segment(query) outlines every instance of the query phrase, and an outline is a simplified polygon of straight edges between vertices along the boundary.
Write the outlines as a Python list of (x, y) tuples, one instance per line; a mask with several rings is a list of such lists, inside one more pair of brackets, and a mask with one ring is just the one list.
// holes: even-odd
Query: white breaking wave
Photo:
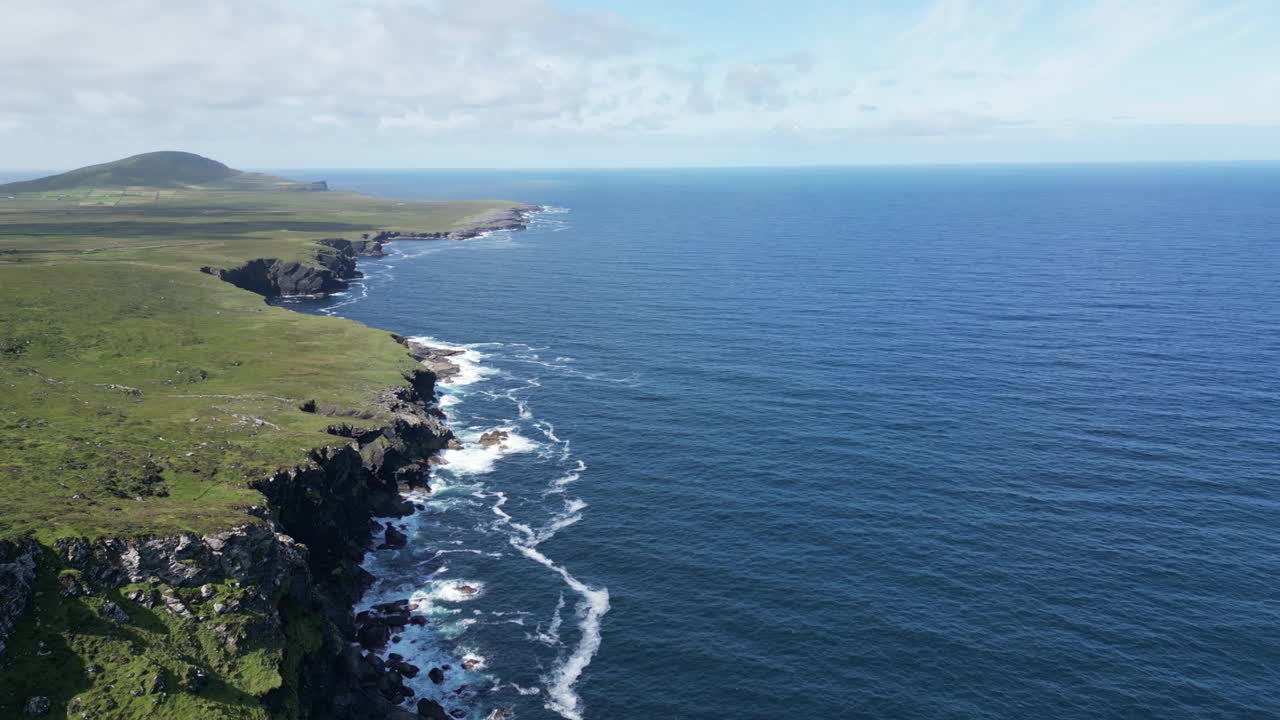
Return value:
[[(462, 449), (448, 449), (441, 452), (441, 457), (446, 463), (443, 468), (455, 476), (461, 476), (488, 473), (492, 471), (497, 460), (506, 455), (537, 450), (538, 444), (534, 441), (518, 434), (513, 426), (500, 426), (483, 431), (471, 430), (459, 436), (463, 445)], [(506, 433), (506, 437), (499, 443), (485, 447), (480, 445), (479, 439), (485, 432), (497, 432)]]
[(583, 703), (573, 687), (591, 662), (602, 642), (601, 621), (610, 608), (608, 588), (593, 588), (578, 580), (564, 568), (556, 564), (534, 547), (523, 545), (512, 537), (511, 544), (524, 555), (559, 574), (570, 588), (582, 596), (583, 600), (576, 606), (579, 619), (580, 638), (575, 651), (543, 679), (547, 684), (549, 699), (545, 707), (558, 713), (568, 720), (582, 720)]
[(561, 593), (551, 619), (545, 631), (541, 630), (541, 624), (533, 637), (543, 643), (549, 646), (554, 646), (560, 644), (560, 628), (562, 624), (562, 618), (561, 613), (565, 605), (565, 601), (563, 593)]
[(447, 390), (460, 388), (470, 385), (498, 372), (483, 365), (484, 354), (472, 346), (451, 344), (440, 341), (430, 336), (414, 336), (406, 339), (413, 342), (435, 348), (458, 352), (447, 359), (459, 367), (459, 372), (455, 375), (438, 383), (441, 388)]
[(587, 507), (587, 503), (580, 499), (575, 498), (566, 501), (564, 510), (553, 517), (549, 524), (537, 532), (535, 545), (540, 544), (552, 538), (560, 530), (576, 523), (582, 519), (581, 510)]
[(551, 481), (547, 489), (543, 494), (546, 495), (565, 492), (568, 485), (578, 481), (587, 468), (586, 462), (579, 460), (576, 466), (565, 474)]

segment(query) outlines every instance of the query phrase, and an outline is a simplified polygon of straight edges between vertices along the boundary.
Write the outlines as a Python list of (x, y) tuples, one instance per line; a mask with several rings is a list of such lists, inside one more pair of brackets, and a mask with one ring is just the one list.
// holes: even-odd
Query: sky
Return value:
[(671, 166), (1280, 160), (1280, 3), (1275, 0), (263, 0), (46, 0), (22, 2), (0, 2), (0, 169), (63, 169), (157, 149), (188, 150), (246, 168), (619, 167)]

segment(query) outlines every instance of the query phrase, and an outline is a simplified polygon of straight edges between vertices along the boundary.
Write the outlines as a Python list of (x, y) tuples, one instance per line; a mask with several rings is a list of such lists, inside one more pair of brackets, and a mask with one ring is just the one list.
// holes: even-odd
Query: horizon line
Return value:
[[(294, 166), (287, 165), (245, 166), (243, 172), (287, 171), (357, 171), (372, 170), (406, 172), (429, 171), (478, 171), (499, 172), (687, 170), (792, 170), (815, 169), (941, 169), (981, 168), (1121, 167), (1126, 166), (1261, 166), (1280, 165), (1280, 158), (1267, 159), (1240, 159), (1064, 160), (957, 161), (840, 163), (663, 165), (659, 164), (613, 165), (519, 166), (387, 166), (324, 165)], [(88, 166), (80, 165), (63, 170), (47, 168), (0, 168), (0, 173), (54, 172), (59, 173)]]

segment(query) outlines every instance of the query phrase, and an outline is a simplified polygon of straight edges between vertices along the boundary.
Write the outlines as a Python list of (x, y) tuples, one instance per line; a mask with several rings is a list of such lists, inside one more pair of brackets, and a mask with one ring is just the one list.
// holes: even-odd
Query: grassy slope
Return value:
[[(315, 239), (383, 230), (446, 230), (465, 225), (468, 217), (511, 202), (401, 203), (346, 193), (261, 192), (86, 188), (73, 195), (36, 193), (0, 201), (0, 510), (0, 539), (32, 535), (45, 542), (66, 535), (106, 536), (208, 530), (246, 519), (237, 508), (261, 500), (245, 483), (305, 459), (306, 450), (335, 441), (322, 431), (332, 420), (297, 410), (298, 404), (314, 398), (322, 407), (366, 409), (380, 392), (397, 384), (411, 362), (387, 334), (344, 320), (306, 316), (266, 305), (262, 299), (197, 271), (203, 265), (230, 267), (260, 256), (311, 262), (316, 254)], [(147, 485), (157, 471), (164, 478), (161, 487)], [(108, 385), (136, 388), (138, 395)], [(255, 424), (255, 417), (279, 427)]]
[[(404, 203), (335, 192), (87, 187), (0, 197), (0, 538), (34, 537), (45, 545), (62, 536), (110, 537), (208, 531), (252, 520), (242, 508), (264, 502), (248, 482), (305, 461), (307, 450), (338, 441), (323, 431), (334, 419), (298, 410), (300, 403), (314, 399), (322, 409), (375, 411), (374, 398), (399, 383), (413, 363), (388, 334), (350, 321), (308, 316), (269, 306), (259, 297), (198, 271), (203, 264), (229, 268), (259, 256), (312, 262), (318, 249), (313, 240), (387, 230), (437, 231), (466, 227), (469, 218), (509, 202)], [(317, 647), (316, 618), (304, 613), (289, 624), (284, 647), (265, 640), (252, 630), (259, 618), (252, 612), (228, 613), (213, 621), (187, 620), (125, 600), (132, 587), (108, 593), (132, 618), (126, 626), (109, 623), (98, 615), (103, 597), (61, 598), (57, 591), (56, 563), (47, 562), (28, 612), (0, 662), (0, 717), (17, 716), (27, 696), (49, 695), (59, 716), (65, 709), (99, 718), (267, 718), (258, 697), (288, 680), (291, 658)], [(212, 617), (211, 603), (234, 596), (239, 589), (225, 585), (207, 602), (193, 590), (176, 589), (196, 615)], [(210, 688), (197, 693), (183, 690), (181, 679), (195, 665), (210, 671)], [(166, 692), (146, 691), (157, 671), (165, 678)]]
[(84, 188), (142, 186), (163, 188), (210, 187), (251, 189), (269, 187), (298, 187), (298, 183), (265, 175), (241, 172), (216, 161), (189, 153), (172, 151), (163, 151), (142, 154), (106, 163), (84, 167), (64, 173), (43, 178), (0, 185), (0, 195), (37, 192), (79, 190)]

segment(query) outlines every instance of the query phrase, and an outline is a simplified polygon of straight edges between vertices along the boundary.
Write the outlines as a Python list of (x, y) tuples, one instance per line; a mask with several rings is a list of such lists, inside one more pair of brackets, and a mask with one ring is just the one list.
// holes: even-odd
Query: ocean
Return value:
[[(464, 349), (464, 374), (442, 389), (448, 417), (467, 448), (447, 452), (423, 511), (401, 521), (411, 537), (407, 549), (370, 552), (366, 566), (381, 578), (364, 603), (413, 596), (433, 617), (389, 649), (424, 667), (412, 687), (471, 717), (616, 720), (722, 718), (1015, 719), (1280, 718), (1280, 166), (1138, 165), (1134, 166), (561, 171), (307, 171), (336, 187), (398, 198), (507, 198), (550, 206), (527, 230), (462, 242), (394, 242), (386, 258), (360, 260), (367, 278), (339, 297), (292, 305)], [(500, 447), (479, 447), (479, 435), (498, 428), (510, 434)], [(443, 684), (432, 683), (425, 669), (449, 664)]]

